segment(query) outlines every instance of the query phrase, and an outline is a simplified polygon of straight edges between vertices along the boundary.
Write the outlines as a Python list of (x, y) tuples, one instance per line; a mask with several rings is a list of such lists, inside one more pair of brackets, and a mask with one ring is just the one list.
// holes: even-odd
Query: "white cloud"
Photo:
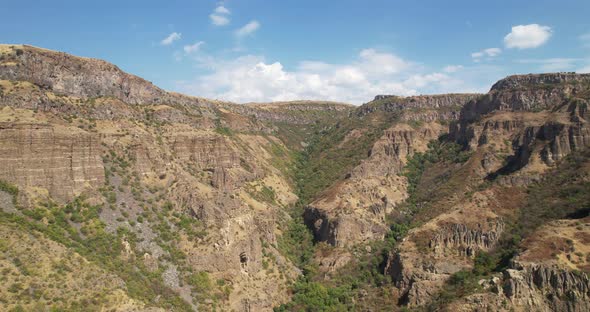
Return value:
[(169, 45), (178, 40), (181, 39), (181, 33), (173, 32), (160, 42), (162, 46), (163, 45)]
[(216, 7), (212, 14), (209, 15), (212, 24), (216, 26), (222, 26), (226, 25), (230, 23), (230, 19), (229, 16), (231, 13), (228, 9), (221, 5)]
[(437, 83), (441, 83), (445, 80), (450, 79), (448, 75), (440, 73), (434, 73), (422, 75), (418, 74), (412, 76), (404, 81), (404, 85), (411, 88), (415, 89), (422, 88), (430, 84)]
[(444, 72), (449, 73), (454, 73), (464, 68), (463, 67), (462, 65), (449, 65), (443, 68), (443, 70)]
[(493, 57), (498, 55), (502, 52), (501, 49), (497, 48), (487, 48), (489, 49), (485, 49), (483, 52), (489, 56)]
[(200, 47), (205, 43), (203, 41), (199, 41), (191, 45), (185, 45), (183, 49), (186, 54), (191, 54), (191, 53), (199, 51)]
[(472, 58), (477, 59), (478, 59), (484, 56), (484, 53), (482, 52), (475, 52), (471, 54)]
[(411, 65), (409, 62), (405, 61), (397, 56), (389, 53), (380, 53), (373, 49), (363, 49), (359, 55), (361, 59), (361, 66), (363, 70), (371, 74), (381, 75), (392, 74), (397, 73), (406, 69)]
[(252, 34), (260, 28), (260, 24), (257, 20), (253, 20), (248, 23), (242, 27), (235, 31), (236, 36), (240, 37), (244, 37)]
[[(232, 59), (226, 60), (203, 56), (198, 59), (198, 66), (211, 72), (198, 77), (194, 81), (177, 82), (177, 90), (183, 92), (200, 96), (242, 103), (306, 99), (318, 99), (340, 101), (358, 104), (369, 101), (377, 94), (415, 95), (422, 93), (433, 93), (481, 90), (480, 86), (476, 88), (448, 73), (424, 72), (422, 66), (403, 59), (394, 54), (381, 52), (374, 49), (365, 49), (360, 51), (355, 60), (344, 65), (317, 61), (303, 61), (290, 70), (285, 68), (279, 61), (269, 62), (263, 56), (247, 55)], [(493, 77), (485, 76), (487, 80), (499, 78), (494, 75)], [(489, 87), (486, 80), (485, 88)]]
[(220, 6), (216, 7), (216, 8), (214, 12), (220, 14), (230, 14), (230, 11), (226, 8), (223, 6)]
[(229, 24), (230, 21), (228, 17), (220, 15), (214, 14), (212, 14), (209, 16), (212, 24), (218, 26), (223, 26)]
[(481, 51), (475, 52), (471, 54), (471, 56), (475, 62), (480, 62), (483, 57), (487, 57), (487, 60), (490, 60), (499, 55), (503, 51), (499, 48), (488, 48)]
[(586, 66), (575, 71), (578, 73), (590, 73), (590, 65), (589, 65), (587, 66)]
[(507, 48), (515, 48), (522, 49), (535, 48), (540, 46), (547, 42), (552, 35), (552, 31), (551, 27), (547, 26), (543, 26), (536, 24), (531, 24), (527, 25), (523, 25), (513, 26), (511, 32), (504, 37), (504, 43)]

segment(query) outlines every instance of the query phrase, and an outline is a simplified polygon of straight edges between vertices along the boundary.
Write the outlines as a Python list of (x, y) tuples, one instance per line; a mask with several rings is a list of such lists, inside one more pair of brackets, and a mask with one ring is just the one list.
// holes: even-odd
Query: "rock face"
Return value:
[(504, 228), (503, 222), (499, 221), (493, 225), (491, 229), (487, 230), (483, 230), (481, 225), (474, 229), (469, 228), (463, 224), (453, 224), (442, 228), (442, 230), (431, 239), (428, 246), (433, 249), (434, 253), (443, 254), (446, 249), (456, 249), (461, 256), (474, 257), (477, 250), (488, 250), (497, 242)]
[[(407, 98), (389, 97), (378, 99), (379, 103), (369, 103), (358, 108), (354, 114), (362, 118), (376, 112), (392, 112), (399, 115), (399, 122), (385, 130), (382, 135), (373, 145), (368, 153), (368, 157), (352, 170), (346, 178), (330, 187), (322, 196), (310, 204), (306, 209), (304, 217), (309, 227), (313, 229), (316, 240), (325, 241), (334, 246), (344, 247), (375, 239), (382, 239), (389, 229), (384, 218), (393, 211), (396, 205), (407, 197), (407, 183), (405, 177), (401, 176), (402, 170), (408, 158), (416, 152), (426, 151), (428, 142), (436, 139), (447, 131), (443, 123), (455, 119), (456, 114), (464, 102), (479, 96), (468, 94), (454, 95), (420, 96)], [(355, 129), (348, 136), (354, 136)]]
[[(411, 231), (406, 239), (389, 256), (385, 266), (384, 272), (389, 275), (399, 291), (399, 304), (414, 307), (426, 305), (438, 294), (451, 275), (459, 271), (470, 268), (472, 260), (478, 251), (487, 251), (494, 247), (504, 229), (504, 222), (499, 218), (491, 207), (495, 203), (491, 202), (495, 194), (489, 193), (480, 195), (480, 208), (475, 205), (463, 205), (460, 210), (442, 215)], [(490, 220), (485, 223), (481, 220)], [(480, 211), (481, 207), (485, 211)]]
[(588, 311), (590, 308), (590, 280), (586, 274), (582, 273), (576, 273), (562, 268), (531, 264), (524, 266), (515, 263), (513, 265), (514, 269), (508, 269), (505, 273), (504, 292), (506, 297), (510, 299), (513, 305), (527, 308), (528, 309), (542, 311)]
[(74, 127), (62, 127), (36, 123), (22, 123), (2, 122), (0, 128), (0, 179), (14, 183), (24, 188), (46, 188), (54, 199), (64, 202), (72, 199), (86, 190), (101, 187), (105, 183), (104, 169), (100, 153), (100, 139), (95, 135)]
[(584, 234), (588, 227), (588, 218), (578, 220), (558, 220), (544, 226), (537, 231), (524, 242), (524, 251), (517, 256), (510, 264), (509, 268), (501, 274), (481, 283), (491, 291), (485, 293), (470, 295), (453, 304), (450, 308), (465, 311), (494, 310), (502, 311), (519, 310), (550, 311), (587, 311), (590, 307), (590, 280), (587, 274), (587, 260), (579, 256), (587, 252), (587, 234)]
[(232, 169), (236, 169), (240, 168), (240, 156), (236, 150), (231, 147), (232, 143), (223, 136), (213, 135), (187, 136), (180, 134), (169, 138), (172, 142), (171, 146), (172, 150), (180, 160), (189, 163), (193, 163), (198, 170), (210, 172), (212, 176), (211, 184), (215, 187), (227, 190), (231, 190), (243, 185), (243, 182), (256, 179), (256, 173), (242, 172), (236, 176), (232, 176)]

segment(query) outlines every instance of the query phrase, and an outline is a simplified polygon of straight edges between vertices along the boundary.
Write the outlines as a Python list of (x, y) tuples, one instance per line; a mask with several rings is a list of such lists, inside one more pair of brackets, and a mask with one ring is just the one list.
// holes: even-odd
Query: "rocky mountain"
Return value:
[(586, 120), (590, 95), (590, 74), (563, 73), (510, 76), (496, 83), (487, 94), (452, 94), (403, 97), (382, 95), (359, 107), (333, 102), (311, 101), (236, 104), (176, 94), (161, 89), (106, 62), (28, 46), (0, 44), (0, 244), (1, 279), (0, 310), (168, 311), (215, 310), (254, 311), (428, 310), (495, 311), (587, 311), (590, 307), (590, 218), (590, 131)]
[[(386, 268), (400, 292), (400, 302), (412, 306), (424, 305), (460, 272), (474, 268), (473, 260), (484, 252), (499, 253), (510, 244), (520, 244), (518, 250), (526, 251), (535, 233), (528, 233), (549, 220), (570, 217), (578, 211), (585, 211), (588, 203), (584, 200), (577, 202), (577, 194), (569, 194), (564, 197), (577, 204), (566, 207), (553, 207), (558, 200), (550, 197), (542, 204), (537, 202), (541, 196), (534, 193), (535, 188), (561, 188), (560, 193), (572, 186), (582, 192), (588, 191), (587, 176), (588, 172), (585, 168), (588, 140), (588, 126), (585, 119), (588, 102), (588, 75), (568, 74), (548, 74), (509, 77), (497, 83), (487, 95), (466, 104), (462, 109), (458, 121), (451, 125), (450, 138), (472, 153), (468, 160), (447, 173), (446, 179), (434, 194), (436, 201), (422, 197), (417, 203), (421, 206), (414, 216), (425, 223), (412, 229), (389, 257)], [(540, 254), (529, 259), (529, 265), (519, 261), (522, 255), (518, 252), (512, 257), (504, 255), (506, 261), (511, 260), (503, 269), (495, 268), (504, 275), (493, 281), (498, 289), (504, 289), (505, 309), (516, 308), (548, 310), (585, 310), (587, 295), (585, 273), (580, 273), (582, 288), (571, 287), (566, 291), (580, 300), (580, 305), (568, 303), (564, 292), (548, 290), (544, 284), (560, 287), (551, 275), (569, 274), (570, 265), (545, 267)], [(526, 279), (535, 280), (526, 296), (515, 289), (515, 285)], [(554, 175), (569, 172), (570, 176), (556, 184), (548, 183)], [(532, 276), (536, 270), (545, 270), (546, 280), (540, 281)], [(571, 172), (571, 165), (581, 166), (580, 171)], [(426, 182), (426, 172), (417, 187)], [(547, 291), (554, 295), (547, 300)], [(536, 202), (536, 207), (527, 207)], [(523, 236), (528, 238), (518, 243)], [(576, 157), (573, 164), (570, 157)], [(565, 196), (553, 194), (557, 198)]]

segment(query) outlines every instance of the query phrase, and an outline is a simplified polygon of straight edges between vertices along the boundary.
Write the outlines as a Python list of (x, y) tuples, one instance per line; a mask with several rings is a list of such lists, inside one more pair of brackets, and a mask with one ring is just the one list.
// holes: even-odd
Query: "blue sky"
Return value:
[(451, 92), (486, 92), (493, 82), (509, 74), (557, 71), (590, 72), (590, 0), (534, 1), (374, 1), (368, 0), (310, 1), (306, 0), (150, 1), (14, 1), (0, 0), (0, 43), (23, 43), (109, 61), (168, 90), (238, 102), (304, 99), (327, 99), (359, 104), (369, 101), (375, 94), (393, 94), (406, 95)]

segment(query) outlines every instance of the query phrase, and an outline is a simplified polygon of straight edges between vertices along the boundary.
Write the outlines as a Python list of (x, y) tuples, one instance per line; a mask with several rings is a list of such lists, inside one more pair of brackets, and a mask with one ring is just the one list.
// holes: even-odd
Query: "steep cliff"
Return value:
[(460, 143), (475, 148), (490, 146), (494, 147), (496, 152), (500, 149), (507, 148), (514, 152), (507, 160), (503, 167), (497, 168), (496, 174), (511, 173), (524, 168), (526, 173), (542, 171), (544, 166), (550, 166), (565, 156), (590, 144), (586, 122), (588, 102), (588, 90), (590, 83), (590, 75), (584, 74), (560, 73), (562, 74), (544, 74), (509, 77), (496, 83), (485, 97), (469, 102), (461, 111), (461, 118), (452, 128), (451, 134)]
[(523, 251), (510, 263), (509, 267), (500, 274), (492, 278), (480, 281), (486, 291), (468, 296), (452, 304), (449, 309), (456, 309), (460, 311), (476, 311), (493, 309), (498, 311), (523, 310), (548, 311), (587, 311), (590, 307), (590, 280), (588, 276), (588, 225), (588, 218), (578, 220), (561, 220), (552, 222), (544, 226), (523, 242)]
[[(60, 201), (68, 201), (87, 189), (98, 188), (105, 183), (104, 169), (100, 153), (100, 139), (95, 135), (82, 130), (76, 127), (69, 127), (34, 121), (24, 121), (17, 120), (20, 113), (4, 107), (2, 113), (4, 121), (0, 123), (0, 161), (2, 165), (0, 172), (0, 179), (17, 184), (24, 189), (46, 188), (53, 198)], [(9, 116), (16, 116), (12, 120)]]

